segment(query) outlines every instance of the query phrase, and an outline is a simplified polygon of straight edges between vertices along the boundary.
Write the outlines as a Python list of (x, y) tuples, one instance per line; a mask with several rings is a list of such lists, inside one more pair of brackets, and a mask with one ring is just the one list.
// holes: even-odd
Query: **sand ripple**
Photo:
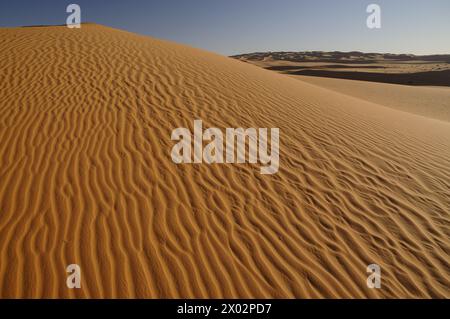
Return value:
[[(94, 25), (85, 25), (79, 30), (55, 27), (0, 29), (0, 297), (288, 297), (450, 297), (450, 124), (402, 112), (353, 98), (227, 58), (168, 42)], [(192, 127), (193, 119), (202, 119), (205, 127), (279, 127), (281, 134), (280, 172), (275, 175), (260, 175), (257, 165), (175, 165), (171, 160), (171, 131), (177, 127)], [(366, 287), (366, 265), (377, 262), (382, 268), (382, 289), (371, 290)], [(65, 267), (72, 263), (80, 264), (82, 271), (82, 289), (67, 290)]]

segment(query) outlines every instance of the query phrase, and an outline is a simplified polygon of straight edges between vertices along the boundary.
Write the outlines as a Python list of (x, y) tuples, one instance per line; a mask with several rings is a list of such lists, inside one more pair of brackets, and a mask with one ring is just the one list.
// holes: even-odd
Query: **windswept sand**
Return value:
[[(238, 61), (192, 48), (95, 25), (83, 25), (80, 30), (55, 27), (0, 29), (0, 297), (281, 297), (285, 298), (338, 297), (450, 297), (450, 123), (407, 113), (332, 91)], [(192, 127), (194, 119), (202, 119), (205, 127), (280, 127), (280, 172), (275, 175), (260, 175), (259, 165), (241, 164), (219, 165), (175, 165), (171, 159), (171, 131), (177, 127)], [(69, 290), (66, 286), (66, 265), (78, 263), (82, 270), (82, 289)], [(368, 289), (366, 285), (366, 266), (374, 262), (382, 267), (382, 289)]]

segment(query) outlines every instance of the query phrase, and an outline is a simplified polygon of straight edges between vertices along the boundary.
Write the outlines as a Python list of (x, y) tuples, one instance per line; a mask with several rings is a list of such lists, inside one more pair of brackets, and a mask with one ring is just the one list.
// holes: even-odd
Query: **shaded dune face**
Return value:
[[(450, 228), (450, 124), (387, 108), (321, 88), (231, 59), (168, 42), (94, 25), (83, 25), (81, 29), (58, 27), (0, 29), (0, 297), (62, 297), (66, 298), (113, 297), (184, 297), (247, 297), (319, 298), (328, 297), (450, 297)], [(178, 127), (192, 128), (194, 119), (202, 119), (204, 127), (255, 127), (280, 128), (280, 166), (278, 174), (261, 176), (258, 165), (246, 164), (208, 165), (175, 165), (171, 159), (171, 131)], [(80, 265), (82, 277), (81, 289), (67, 289), (65, 268), (72, 263)], [(382, 269), (382, 289), (368, 289), (366, 267), (375, 262)]]

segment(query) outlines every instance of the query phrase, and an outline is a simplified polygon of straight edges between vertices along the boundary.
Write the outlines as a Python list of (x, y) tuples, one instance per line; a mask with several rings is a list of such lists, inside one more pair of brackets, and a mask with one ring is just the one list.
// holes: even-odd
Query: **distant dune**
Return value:
[(433, 55), (421, 56), (402, 54), (388, 54), (353, 52), (279, 52), (253, 53), (234, 56), (234, 58), (260, 66), (268, 69), (286, 74), (344, 79), (407, 85), (450, 86), (450, 55)]
[[(368, 101), (221, 56), (177, 44), (91, 24), (78, 29), (55, 27), (0, 29), (0, 297), (52, 297), (74, 298), (103, 297), (182, 298), (235, 297), (313, 298), (450, 297), (450, 123), (401, 111), (373, 101)], [(176, 165), (171, 161), (171, 131), (178, 127), (192, 127), (194, 119), (202, 119), (205, 127), (280, 127), (280, 168), (278, 174), (264, 175), (252, 164)], [(82, 289), (66, 288), (66, 265), (78, 263), (82, 271)], [(366, 267), (374, 263), (382, 267), (382, 289), (368, 289)]]

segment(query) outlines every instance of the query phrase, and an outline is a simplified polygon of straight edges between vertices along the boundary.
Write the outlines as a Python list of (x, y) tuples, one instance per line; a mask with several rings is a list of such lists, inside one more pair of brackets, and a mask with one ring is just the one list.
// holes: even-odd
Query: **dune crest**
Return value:
[[(450, 297), (450, 215), (450, 124), (398, 111), (331, 91), (228, 58), (173, 43), (95, 25), (83, 25), (81, 29), (54, 27), (0, 29), (0, 297), (48, 297), (81, 298), (96, 297), (267, 298)], [(194, 119), (201, 119), (206, 127), (280, 127), (280, 166), (277, 174), (263, 176), (253, 164), (210, 165), (176, 165), (171, 159), (171, 131), (178, 126), (192, 128)], [(80, 265), (82, 272), (81, 289), (67, 289), (65, 268), (72, 263)], [(382, 289), (368, 289), (366, 267), (374, 262), (382, 268)]]

